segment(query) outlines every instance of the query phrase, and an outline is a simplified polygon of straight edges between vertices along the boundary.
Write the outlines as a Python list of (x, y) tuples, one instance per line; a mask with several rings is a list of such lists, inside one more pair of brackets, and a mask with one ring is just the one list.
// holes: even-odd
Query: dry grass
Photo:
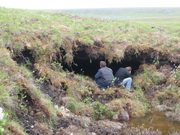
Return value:
[(16, 135), (27, 135), (27, 134), (23, 129), (18, 123), (11, 121), (13, 122), (10, 122), (6, 125), (8, 128), (7, 134)]
[[(132, 24), (125, 21), (98, 20), (53, 13), (31, 11), (0, 8), (0, 17), (2, 15), (0, 35), (0, 79), (0, 106), (6, 109), (10, 116), (14, 116), (13, 112), (17, 112), (20, 110), (24, 112), (34, 111), (32, 116), (39, 122), (36, 126), (38, 131), (47, 134), (51, 134), (52, 120), (57, 118), (61, 114), (54, 106), (51, 97), (47, 95), (36, 86), (34, 77), (47, 81), (52, 89), (49, 89), (50, 92), (58, 93), (60, 91), (64, 91), (66, 96), (72, 98), (68, 100), (67, 107), (72, 109), (71, 111), (79, 115), (93, 116), (94, 110), (91, 103), (86, 103), (82, 102), (84, 97), (90, 97), (94, 100), (97, 100), (93, 96), (100, 95), (104, 99), (111, 98), (111, 100), (106, 100), (106, 105), (114, 111), (122, 110), (128, 103), (129, 107), (128, 113), (131, 117), (136, 118), (144, 116), (146, 111), (146, 106), (143, 104), (145, 96), (141, 93), (142, 100), (133, 97), (133, 94), (123, 91), (119, 91), (115, 88), (109, 89), (105, 91), (101, 91), (97, 86), (92, 79), (72, 73), (67, 73), (62, 70), (56, 70), (50, 65), (54, 62), (64, 62), (69, 65), (73, 63), (74, 54), (79, 50), (84, 49), (89, 55), (89, 59), (98, 59), (100, 56), (105, 59), (110, 63), (113, 61), (122, 61), (126, 52), (131, 56), (140, 56), (145, 53), (150, 58), (156, 58), (153, 64), (158, 65), (159, 57), (164, 57), (170, 62), (178, 63), (180, 59), (179, 50), (180, 43), (179, 34), (179, 28), (175, 29), (170, 26), (167, 30), (161, 31), (158, 29), (154, 29), (149, 25)], [(169, 76), (162, 72), (157, 70), (156, 66), (152, 65), (142, 65), (139, 69), (139, 73), (134, 78), (134, 83), (146, 91), (152, 91), (158, 87), (156, 86), (166, 82), (173, 87), (166, 90), (162, 89), (154, 95), (157, 102), (161, 102), (167, 106), (169, 101), (176, 104), (179, 98), (179, 93), (176, 92), (179, 90), (179, 70), (175, 73)], [(32, 71), (28, 71), (24, 65), (25, 70), (14, 61), (15, 56), (24, 57), (22, 53), (24, 50), (32, 52), (32, 57), (34, 60)], [(9, 123), (11, 131), (18, 134), (23, 133), (19, 127), (12, 123)], [(26, 102), (17, 95), (23, 93), (28, 101), (24, 106), (19, 105)], [(46, 122), (46, 125), (41, 121)]]

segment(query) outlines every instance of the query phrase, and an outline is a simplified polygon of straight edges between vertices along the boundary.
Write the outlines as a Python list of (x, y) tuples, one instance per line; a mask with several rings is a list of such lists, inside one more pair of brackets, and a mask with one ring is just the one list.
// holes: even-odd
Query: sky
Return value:
[(0, 7), (14, 8), (27, 9), (73, 9), (92, 8), (117, 8), (136, 7), (180, 7), (180, 0), (0, 0)]

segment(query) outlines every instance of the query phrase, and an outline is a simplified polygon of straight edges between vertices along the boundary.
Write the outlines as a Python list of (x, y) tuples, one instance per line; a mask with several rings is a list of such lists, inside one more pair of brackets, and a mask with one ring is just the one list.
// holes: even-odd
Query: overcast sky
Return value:
[(0, 0), (0, 7), (14, 8), (29, 9), (68, 9), (87, 8), (109, 8), (134, 7), (180, 7), (180, 0)]

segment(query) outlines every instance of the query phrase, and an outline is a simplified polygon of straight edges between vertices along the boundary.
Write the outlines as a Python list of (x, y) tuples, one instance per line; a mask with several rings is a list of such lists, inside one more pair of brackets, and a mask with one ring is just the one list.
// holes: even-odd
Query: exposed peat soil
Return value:
[[(165, 71), (172, 72), (180, 64), (175, 60), (174, 62), (169, 60), (168, 56), (165, 56), (158, 52), (150, 48), (143, 52), (143, 51), (138, 54), (139, 55), (135, 54), (133, 48), (128, 48), (124, 55), (124, 59), (118, 62), (116, 61), (108, 62), (105, 56), (100, 54), (96, 53), (96, 55), (91, 55), (91, 51), (95, 51), (87, 48), (83, 49), (84, 48), (78, 48), (74, 53), (73, 61), (70, 65), (64, 61), (59, 61), (57, 57), (56, 62), (60, 62), (62, 65), (64, 71), (72, 72), (72, 74), (80, 74), (85, 76), (89, 76), (92, 80), (95, 74), (99, 68), (99, 60), (103, 60), (107, 61), (109, 67), (113, 69), (114, 73), (121, 67), (131, 66), (133, 70), (132, 71), (132, 75), (135, 76), (139, 73), (139, 67), (143, 64), (156, 64), (156, 68), (160, 70), (164, 66), (171, 67)], [(127, 123), (138, 126), (142, 125), (146, 128), (153, 127), (156, 131), (156, 129), (160, 130), (164, 134), (174, 131), (178, 131), (179, 125), (178, 123), (174, 123), (168, 120), (160, 114), (154, 113), (143, 118), (136, 119), (132, 119)], [(82, 129), (84, 133), (90, 133), (94, 131), (98, 134), (115, 134), (116, 132), (119, 134), (121, 130), (117, 129), (111, 129), (110, 131), (106, 131), (102, 126), (97, 129), (98, 123), (94, 125), (89, 126), (88, 128), (84, 128), (76, 123), (74, 123), (72, 119), (67, 119), (61, 118), (58, 120), (59, 124), (54, 127), (56, 129), (49, 133), (58, 134), (61, 132), (69, 132), (65, 130), (75, 124), (75, 128), (73, 129), (70, 128), (69, 130), (77, 130)], [(54, 88), (49, 80), (45, 80), (44, 82), (37, 82), (35, 79), (40, 77), (37, 73), (34, 73), (34, 81), (35, 85), (39, 88), (46, 94), (50, 96), (52, 101), (56, 104), (60, 105), (64, 105), (62, 99), (66, 94), (66, 88)], [(19, 113), (18, 116), (22, 122), (24, 126), (27, 133), (35, 135), (40, 133), (43, 131), (38, 130), (38, 127), (33, 116), (32, 108), (34, 108), (32, 103), (30, 106), (31, 99), (29, 97), (27, 105), (25, 106), (29, 106), (29, 111), (27, 116), (23, 114)], [(19, 64), (25, 64), (27, 68), (28, 68), (32, 71), (34, 70), (35, 56), (32, 50), (26, 49), (20, 53), (22, 55), (15, 56), (13, 59)], [(124, 96), (116, 90), (113, 95), (108, 95), (94, 94), (94, 93), (82, 96), (83, 99), (90, 97), (95, 101), (98, 101), (102, 103), (106, 103), (116, 98), (120, 98)], [(158, 57), (158, 63), (154, 63), (154, 59)], [(73, 78), (74, 75), (71, 75), (70, 78)], [(78, 117), (78, 121), (82, 120)], [(152, 92), (147, 94), (150, 94), (158, 90)], [(149, 95), (147, 95), (147, 97), (152, 97)], [(58, 53), (57, 56), (61, 56)], [(97, 52), (99, 50), (94, 50)], [(75, 131), (73, 132), (79, 132)]]

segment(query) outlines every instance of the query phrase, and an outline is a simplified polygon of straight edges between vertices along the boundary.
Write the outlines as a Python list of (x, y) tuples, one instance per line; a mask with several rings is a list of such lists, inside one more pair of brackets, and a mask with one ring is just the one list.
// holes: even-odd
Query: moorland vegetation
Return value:
[[(60, 13), (2, 8), (1, 6), (0, 11), (0, 106), (6, 114), (4, 118), (5, 121), (0, 123), (1, 134), (17, 134), (21, 135), (30, 134), (34, 135), (39, 134), (49, 135), (56, 134), (122, 134), (162, 134), (161, 131), (155, 131), (151, 129), (129, 127), (125, 124), (119, 123), (122, 118), (121, 113), (124, 112), (131, 118), (139, 118), (145, 116), (148, 111), (155, 110), (164, 113), (168, 119), (180, 123), (180, 68), (179, 64), (180, 60), (180, 25), (176, 22), (180, 22), (180, 18), (176, 18), (171, 20), (167, 18), (148, 21), (144, 20), (140, 22), (133, 20), (129, 21), (125, 20), (110, 20), (95, 18), (87, 18), (74, 15)], [(100, 90), (96, 85), (93, 79), (85, 74), (67, 70), (66, 67), (79, 66), (75, 63), (74, 59), (78, 60), (95, 61), (106, 60), (109, 65), (126, 61), (137, 61), (139, 64), (133, 75), (133, 91), (129, 92), (122, 88), (112, 87), (104, 91)], [(88, 70), (92, 68), (97, 67), (97, 65), (92, 65)], [(179, 134), (178, 130), (170, 134)], [(156, 21), (156, 23), (151, 22)]]

